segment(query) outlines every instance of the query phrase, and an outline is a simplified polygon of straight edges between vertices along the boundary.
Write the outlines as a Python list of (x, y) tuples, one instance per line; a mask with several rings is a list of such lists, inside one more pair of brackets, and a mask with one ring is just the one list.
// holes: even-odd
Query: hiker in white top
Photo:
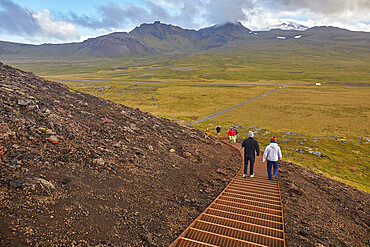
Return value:
[[(271, 142), (266, 148), (263, 155), (263, 161), (264, 163), (267, 158), (267, 167), (268, 179), (272, 181), (272, 177), (276, 178), (278, 173), (278, 162), (279, 158), (280, 160), (282, 159), (282, 155), (281, 150), (277, 143), (276, 144), (276, 140), (275, 136), (273, 136), (270, 141)], [(271, 174), (272, 168), (273, 166), (273, 174)]]

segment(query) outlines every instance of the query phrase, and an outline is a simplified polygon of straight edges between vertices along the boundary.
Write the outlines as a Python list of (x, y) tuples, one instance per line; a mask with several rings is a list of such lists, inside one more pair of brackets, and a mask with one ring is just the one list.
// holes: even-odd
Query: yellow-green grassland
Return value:
[[(364, 190), (370, 191), (370, 164), (369, 133), (370, 93), (369, 80), (370, 56), (368, 50), (361, 52), (324, 47), (316, 47), (315, 49), (295, 47), (293, 42), (289, 49), (282, 50), (263, 47), (253, 50), (245, 48), (187, 54), (129, 59), (104, 58), (74, 61), (66, 60), (9, 60), (9, 64), (51, 79), (68, 79), (62, 82), (76, 90), (88, 93), (149, 112), (157, 116), (168, 118), (183, 124), (202, 118), (254, 98), (284, 85), (288, 86), (208, 120), (192, 125), (204, 130), (208, 127), (213, 135), (217, 124), (222, 127), (222, 135), (226, 136), (227, 129), (235, 125), (239, 131), (239, 140), (245, 138), (249, 130), (254, 130), (261, 147), (268, 145), (270, 136), (275, 135), (283, 151), (283, 159), (311, 168)], [(363, 84), (363, 86), (350, 86), (350, 84)], [(319, 82), (323, 86), (314, 86)], [(97, 81), (82, 81), (88, 79)]]
[[(216, 125), (220, 125), (222, 129), (222, 135), (226, 136), (227, 129), (236, 126), (239, 131), (239, 141), (247, 137), (247, 133), (250, 129), (256, 132), (256, 138), (263, 148), (269, 143), (269, 139), (272, 135), (276, 136), (283, 151), (284, 159), (296, 163), (307, 166), (365, 190), (369, 191), (370, 168), (369, 155), (369, 120), (370, 107), (369, 103), (370, 87), (327, 87), (323, 86), (307, 87), (288, 86), (208, 120), (192, 125), (197, 128), (204, 129), (208, 128), (214, 135)], [(156, 116), (168, 118), (183, 124), (199, 119), (254, 98), (276, 88), (275, 86), (188, 85), (166, 84), (153, 84), (131, 83), (66, 81), (65, 83), (75, 89), (150, 112)], [(321, 157), (311, 153), (319, 150)]]

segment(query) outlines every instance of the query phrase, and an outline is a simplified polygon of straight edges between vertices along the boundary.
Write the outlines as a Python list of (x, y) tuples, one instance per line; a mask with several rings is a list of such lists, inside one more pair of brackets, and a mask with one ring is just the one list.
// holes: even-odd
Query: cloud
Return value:
[(208, 3), (206, 16), (208, 20), (212, 23), (217, 24), (223, 24), (229, 22), (235, 23), (239, 21), (246, 20), (255, 7), (253, 1), (237, 0), (215, 0)]
[[(255, 3), (253, 11), (250, 15), (248, 20), (242, 21), (243, 25), (253, 30), (259, 31), (262, 30), (267, 30), (272, 26), (286, 22), (294, 22), (308, 27), (319, 26), (334, 26), (355, 31), (370, 31), (370, 13), (368, 1), (357, 0), (351, 1), (334, 0), (336, 1), (326, 0), (299, 1), (287, 0), (266, 0)], [(329, 8), (333, 4), (339, 4), (334, 8)]]
[(212, 25), (240, 21), (247, 27), (253, 30), (265, 30), (268, 26), (276, 25), (288, 20), (311, 27), (317, 25), (331, 25), (358, 31), (370, 31), (370, 0), (364, 0), (232, 0), (141, 0), (140, 4), (133, 1), (123, 1), (113, 0), (97, 7), (95, 13), (89, 15), (74, 12), (66, 13), (58, 13), (45, 10), (38, 12), (24, 8), (13, 2), (14, 0), (0, 0), (0, 35), (5, 36), (18, 36), (33, 42), (75, 41), (80, 39), (79, 31), (83, 33), (84, 37), (88, 34), (103, 34), (114, 31), (128, 31), (143, 23), (151, 23), (155, 21), (159, 21), (191, 29), (197, 29)]
[(107, 2), (106, 4), (96, 7), (96, 11), (95, 15), (89, 15), (77, 14), (72, 12), (62, 17), (67, 23), (73, 23), (77, 26), (100, 32), (123, 31), (128, 31), (137, 26), (143, 23), (151, 23), (155, 21), (159, 21), (180, 26), (184, 28), (197, 29), (207, 26), (229, 22), (235, 22), (240, 21), (248, 27), (254, 30), (262, 30), (269, 26), (282, 23), (285, 19), (306, 20), (306, 22), (298, 21), (301, 24), (309, 26), (307, 22), (328, 25), (332, 23), (340, 23), (339, 27), (349, 26), (352, 24), (363, 28), (367, 25), (358, 25), (358, 22), (365, 22), (369, 20), (369, 0), (312, 0), (308, 1), (304, 0), (265, 0), (261, 1), (253, 0), (142, 0), (140, 5), (134, 2)]
[(220, 24), (228, 22), (236, 22), (247, 18), (254, 5), (252, 0), (162, 0), (144, 0), (140, 6), (130, 2), (121, 5), (114, 2), (110, 2), (104, 5), (97, 7), (97, 16), (76, 15), (75, 13), (71, 13), (66, 17), (69, 21), (79, 25), (93, 29), (100, 29), (113, 30), (121, 28), (126, 28), (131, 26), (149, 22), (160, 21), (177, 25), (186, 28), (198, 28), (205, 25)]
[(54, 20), (51, 15), (49, 10), (43, 10), (43, 12), (35, 12), (31, 10), (23, 8), (10, 0), (0, 0), (0, 33), (13, 36), (17, 36), (33, 42), (66, 41), (73, 40), (80, 37), (79, 36), (77, 28), (74, 24), (63, 21)]
[(79, 38), (79, 36), (77, 28), (74, 24), (63, 21), (54, 21), (50, 14), (50, 10), (44, 9), (43, 12), (34, 13), (33, 17), (36, 19), (38, 23), (41, 28), (39, 35), (43, 36), (43, 40), (48, 41), (55, 39), (63, 41), (73, 40)]
[(2, 9), (0, 12), (0, 32), (1, 32), (13, 35), (26, 36), (31, 36), (35, 35), (41, 31), (41, 28), (37, 21), (33, 16), (33, 11), (31, 10), (24, 9), (18, 5), (9, 0), (1, 0), (0, 5)]
[[(194, 24), (192, 21), (195, 15), (194, 8), (189, 8), (188, 5), (183, 5), (178, 14), (170, 14), (171, 6), (174, 6), (169, 1), (161, 0), (162, 6), (153, 1), (144, 1), (145, 6), (139, 6), (131, 2), (120, 5), (118, 3), (110, 2), (104, 5), (97, 7), (97, 16), (87, 16), (85, 15), (81, 16), (72, 12), (67, 16), (64, 17), (69, 21), (81, 26), (93, 29), (103, 29), (111, 31), (117, 29), (122, 29), (143, 23), (149, 22), (153, 22), (157, 20), (174, 24), (178, 23), (179, 24)], [(193, 16), (190, 15), (191, 11)]]
[(355, 22), (362, 21), (368, 21), (370, 18), (370, 0), (312, 0), (308, 1), (304, 0), (271, 0), (272, 4), (274, 5), (275, 9), (284, 10), (292, 10), (294, 11), (303, 9), (308, 10), (307, 14), (317, 19), (322, 18), (334, 21), (351, 21)]

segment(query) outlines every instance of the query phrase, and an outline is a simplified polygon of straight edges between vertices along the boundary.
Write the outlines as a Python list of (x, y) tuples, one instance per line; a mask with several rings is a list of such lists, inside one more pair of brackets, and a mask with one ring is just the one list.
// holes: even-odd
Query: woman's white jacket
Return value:
[(282, 158), (282, 155), (281, 150), (277, 143), (270, 143), (266, 148), (263, 155), (263, 162), (265, 162), (266, 158), (269, 161), (277, 161)]

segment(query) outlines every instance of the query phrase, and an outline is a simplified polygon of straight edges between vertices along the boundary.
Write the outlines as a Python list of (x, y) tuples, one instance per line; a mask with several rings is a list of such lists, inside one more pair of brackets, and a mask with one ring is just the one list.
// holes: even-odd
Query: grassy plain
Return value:
[[(370, 191), (370, 182), (369, 119), (370, 107), (369, 102), (370, 88), (352, 87), (301, 87), (289, 86), (201, 123), (193, 126), (202, 129), (210, 128), (211, 134), (215, 134), (215, 125), (222, 125), (222, 136), (226, 136), (227, 129), (234, 125), (238, 127), (240, 139), (246, 138), (250, 129), (256, 132), (256, 137), (263, 147), (269, 143), (269, 139), (273, 134), (278, 138), (285, 159), (317, 170), (328, 175), (365, 190)], [(202, 118), (270, 91), (277, 87), (273, 86), (180, 85), (172, 84), (140, 84), (109, 82), (88, 82), (70, 81), (65, 83), (74, 89), (88, 93), (147, 111), (158, 116), (172, 119), (181, 123), (185, 123)], [(308, 151), (320, 151), (324, 157), (318, 157)], [(301, 155), (298, 151), (305, 152)]]
[[(213, 127), (218, 124), (225, 126), (224, 131), (229, 127), (234, 125), (238, 126), (241, 138), (246, 138), (251, 125), (259, 128), (250, 128), (257, 131), (256, 137), (264, 147), (268, 145), (271, 135), (275, 135), (278, 139), (283, 151), (284, 159), (309, 167), (338, 178), (350, 184), (370, 192), (370, 168), (369, 133), (370, 125), (369, 121), (370, 107), (369, 102), (370, 88), (347, 87), (343, 88), (323, 87), (289, 87), (242, 106), (195, 126), (199, 128)], [(324, 157), (318, 157), (308, 151), (320, 151)], [(298, 151), (305, 152), (302, 155)], [(266, 134), (267, 130), (271, 134)]]
[[(182, 123), (202, 118), (270, 91), (280, 85), (285, 84), (290, 86), (209, 120), (193, 126), (203, 129), (210, 128), (212, 134), (216, 124), (223, 126), (223, 135), (229, 126), (238, 126), (241, 138), (245, 137), (251, 126), (255, 126), (256, 136), (262, 146), (266, 146), (271, 135), (277, 136), (286, 159), (317, 170), (365, 190), (370, 191), (370, 162), (369, 139), (370, 87), (294, 87), (295, 84), (314, 84), (318, 82), (324, 84), (369, 84), (370, 53), (368, 48), (354, 49), (343, 49), (337, 47), (300, 45), (293, 41), (287, 41), (286, 46), (277, 45), (230, 48), (188, 54), (125, 59), (115, 59), (111, 58), (69, 61), (54, 59), (44, 60), (32, 58), (14, 59), (12, 57), (0, 56), (1, 61), (48, 78), (79, 79), (94, 79), (113, 80), (109, 82), (68, 81), (62, 82), (77, 90), (82, 91), (150, 112), (157, 116), (169, 118)], [(113, 82), (123, 80), (146, 82), (153, 81), (171, 83), (200, 83), (205, 85), (151, 84)], [(314, 156), (308, 151), (320, 151), (324, 157)], [(246, 84), (241, 87), (234, 84)], [(251, 83), (259, 86), (246, 85)], [(211, 86), (206, 83), (217, 84)]]
[(263, 86), (235, 86), (231, 85), (209, 86), (203, 85), (149, 84), (139, 84), (112, 82), (84, 81), (66, 81), (65, 83), (72, 88), (123, 104), (129, 105), (151, 113), (157, 116), (172, 119), (184, 123), (189, 122), (214, 113), (248, 100), (273, 89), (271, 87)]

